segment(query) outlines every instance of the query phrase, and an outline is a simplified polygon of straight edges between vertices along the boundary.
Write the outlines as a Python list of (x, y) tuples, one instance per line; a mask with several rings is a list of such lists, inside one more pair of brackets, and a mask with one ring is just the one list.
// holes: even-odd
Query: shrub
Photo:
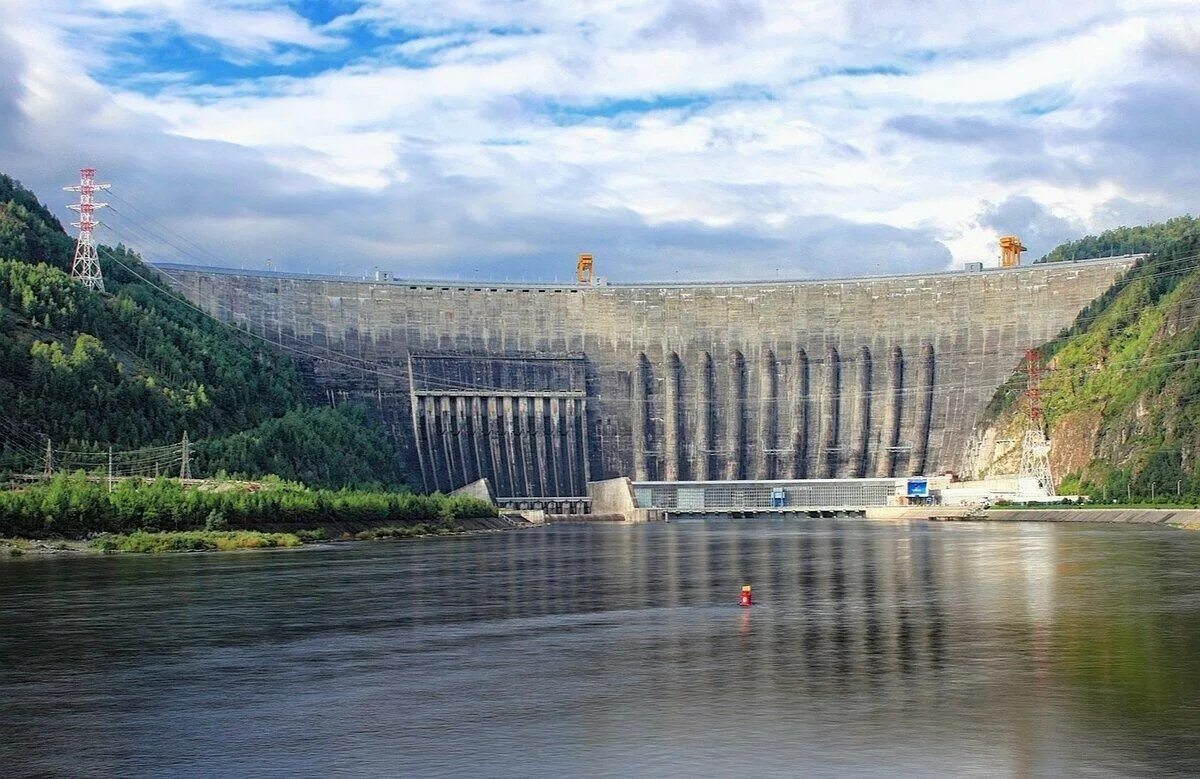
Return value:
[(154, 533), (138, 531), (127, 535), (116, 535), (103, 538), (94, 543), (94, 547), (103, 551), (114, 551), (140, 553), (153, 553), (214, 550), (227, 551), (246, 549), (287, 548), (299, 546), (302, 542), (296, 535), (288, 533), (263, 533), (255, 531), (228, 531), (160, 532)]
[(177, 481), (162, 479), (151, 482), (127, 478), (110, 492), (105, 484), (80, 475), (57, 477), (46, 483), (19, 490), (0, 491), (0, 535), (39, 537), (54, 533), (131, 533), (151, 527), (177, 531), (198, 530), (217, 532), (237, 528), (251, 528), (264, 522), (302, 527), (335, 520), (388, 527), (400, 527), (453, 528), (456, 519), (497, 515), (493, 505), (477, 499), (436, 494), (427, 496), (359, 490), (311, 490), (295, 484), (277, 483), (255, 491), (230, 488), (203, 490), (183, 486)]

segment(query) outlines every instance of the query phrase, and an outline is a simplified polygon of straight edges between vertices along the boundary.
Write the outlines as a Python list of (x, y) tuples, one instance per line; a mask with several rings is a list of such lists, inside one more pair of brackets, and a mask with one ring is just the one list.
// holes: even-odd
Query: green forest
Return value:
[(333, 488), (361, 485), (403, 486), (406, 477), (398, 468), (392, 441), (361, 407), (312, 405), (289, 357), (196, 311), (184, 300), (138, 278), (154, 279), (156, 274), (124, 246), (99, 248), (107, 294), (94, 293), (72, 282), (67, 275), (74, 244), (57, 219), (33, 195), (8, 176), (0, 175), (0, 473), (41, 470), (41, 450), (47, 435), (55, 448), (85, 452), (136, 448), (177, 443), (185, 430), (195, 443), (192, 472), (196, 477), (222, 474), (257, 477), (270, 474), (316, 486)]

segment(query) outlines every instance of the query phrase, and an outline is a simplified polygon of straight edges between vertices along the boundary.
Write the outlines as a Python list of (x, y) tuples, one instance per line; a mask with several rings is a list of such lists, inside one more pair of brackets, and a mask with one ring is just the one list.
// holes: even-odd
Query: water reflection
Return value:
[[(1200, 535), (1125, 528), (759, 520), (624, 527), (563, 527), (430, 542), (381, 544), (299, 553), (17, 561), (0, 565), (0, 758), (29, 772), (108, 773), (404, 772), (509, 775), (580, 773), (721, 774), (752, 766), (761, 774), (1155, 773), (1199, 770), (1200, 628)], [(742, 583), (754, 585), (755, 607), (741, 610), (734, 604)]]

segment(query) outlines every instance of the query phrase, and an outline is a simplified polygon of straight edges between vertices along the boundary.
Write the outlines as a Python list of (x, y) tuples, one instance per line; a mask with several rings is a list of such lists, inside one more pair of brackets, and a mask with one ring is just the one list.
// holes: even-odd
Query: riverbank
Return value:
[(866, 510), (866, 518), (876, 520), (916, 520), (981, 522), (985, 521), (1010, 522), (1098, 523), (1160, 525), (1183, 529), (1200, 530), (1200, 509), (1129, 506), (1096, 508), (1086, 507), (1041, 506), (999, 507), (987, 508), (955, 506), (922, 506), (918, 507), (877, 507)]
[(374, 526), (342, 522), (313, 527), (280, 531), (270, 528), (230, 531), (137, 531), (126, 534), (101, 534), (89, 537), (33, 539), (16, 537), (0, 538), (0, 558), (26, 556), (90, 555), (114, 553), (160, 553), (315, 548), (333, 544), (360, 541), (381, 541), (483, 534), (534, 526), (518, 516), (464, 518), (452, 524), (429, 524)]
[(1161, 525), (1200, 531), (1200, 509), (1182, 508), (1161, 508), (1121, 507), (1117, 508), (992, 508), (967, 516), (966, 520), (990, 521), (1050, 522), (1077, 523), (1081, 522), (1104, 523)]

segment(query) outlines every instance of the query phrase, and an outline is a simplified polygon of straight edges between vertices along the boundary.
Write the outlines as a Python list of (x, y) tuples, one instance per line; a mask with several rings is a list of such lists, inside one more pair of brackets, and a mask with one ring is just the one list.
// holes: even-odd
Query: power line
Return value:
[[(472, 383), (458, 382), (434, 375), (417, 372), (407, 373), (385, 370), (368, 360), (325, 348), (327, 354), (320, 354), (311, 350), (315, 345), (306, 348), (292, 346), (280, 340), (273, 340), (252, 330), (239, 328), (230, 323), (221, 322), (231, 329), (285, 350), (314, 360), (318, 360), (404, 382), (410, 378), (435, 379), (442, 385), (431, 387), (430, 391), (444, 390), (451, 393), (456, 390), (477, 391), (495, 390), (503, 393), (503, 389)], [(976, 384), (937, 384), (931, 389), (906, 386), (897, 391), (887, 389), (869, 390), (866, 394), (875, 397), (888, 397), (894, 395), (948, 394), (971, 389), (999, 389), (993, 381)], [(208, 313), (185, 298), (145, 277), (109, 253), (109, 259), (144, 282), (210, 318)], [(934, 352), (935, 361), (955, 356), (987, 356), (981, 352)], [(609, 398), (606, 403), (631, 405), (637, 401)], [(771, 400), (754, 399), (743, 401), (741, 405), (760, 405)], [(1046, 368), (1044, 374), (1067, 373), (1064, 368)], [(827, 393), (818, 392), (805, 395), (808, 400), (826, 397)], [(1154, 367), (1155, 361), (1134, 363), (1135, 368)], [(825, 360), (809, 359), (809, 367), (823, 365)], [(1176, 359), (1176, 354), (1159, 355), (1158, 360)], [(839, 366), (858, 362), (854, 358), (839, 361)], [(839, 394), (858, 396), (858, 392), (839, 390)], [(1176, 353), (1182, 355), (1198, 354), (1200, 349)], [(1080, 366), (1078, 372), (1093, 372), (1093, 368)], [(715, 400), (709, 402), (716, 405), (728, 405)], [(344, 360), (354, 360), (361, 364), (355, 364)], [(346, 359), (340, 359), (329, 355), (337, 355)], [(164, 270), (154, 269), (169, 276)]]
[[(290, 347), (284, 344), (281, 333), (278, 339), (271, 339), (253, 332), (248, 322), (244, 330), (230, 323), (225, 323), (239, 332), (245, 332), (266, 342), (313, 359), (319, 359), (345, 367), (395, 379), (403, 382), (409, 378), (408, 374), (388, 371), (380, 369), (377, 363), (366, 358), (359, 358), (344, 352), (335, 352), (325, 346), (326, 355), (318, 355), (306, 348)], [(1149, 274), (1136, 274), (1138, 266), (1134, 266), (1117, 284), (1169, 275), (1176, 275), (1180, 270), (1159, 271)], [(1108, 312), (1100, 311), (1090, 317), (1085, 315), (1080, 316), (1064, 329), (1068, 330), (1079, 327), (1083, 323), (1104, 315)], [(1194, 255), (1167, 259), (1158, 262), (1155, 267), (1160, 269), (1163, 264), (1172, 264), (1192, 261), (1200, 255)], [(985, 351), (972, 351), (959, 353), (947, 352), (939, 352), (940, 358), (969, 355), (987, 356)], [(356, 360), (364, 365), (353, 365), (328, 356), (328, 354), (337, 354), (348, 360)], [(457, 387), (461, 389), (487, 389), (484, 387), (458, 382)], [(163, 240), (181, 253), (190, 256), (188, 252), (164, 237)], [(112, 258), (116, 262), (144, 281), (150, 282), (120, 262)], [(448, 390), (452, 384), (442, 377), (428, 377), (440, 380)], [(193, 242), (192, 243), (219, 262), (219, 258)], [(823, 361), (819, 358), (812, 358), (809, 364), (819, 364)], [(160, 267), (155, 270), (169, 277), (170, 273)], [(838, 361), (843, 364), (854, 362), (854, 357)], [(209, 316), (202, 308), (192, 305), (199, 313)], [(134, 228), (146, 233), (145, 229), (135, 224)], [(185, 240), (189, 240), (178, 233), (174, 234)], [(155, 285), (160, 290), (166, 292), (163, 288)], [(262, 331), (266, 332), (264, 323)]]
[(155, 226), (161, 230), (172, 234), (181, 240), (191, 245), (204, 254), (218, 262), (222, 262), (222, 260), (198, 242), (179, 232), (170, 228), (156, 220), (144, 211), (137, 207), (135, 204), (124, 198), (117, 192), (110, 192), (111, 197), (121, 202), (131, 210), (139, 214), (151, 225)]

